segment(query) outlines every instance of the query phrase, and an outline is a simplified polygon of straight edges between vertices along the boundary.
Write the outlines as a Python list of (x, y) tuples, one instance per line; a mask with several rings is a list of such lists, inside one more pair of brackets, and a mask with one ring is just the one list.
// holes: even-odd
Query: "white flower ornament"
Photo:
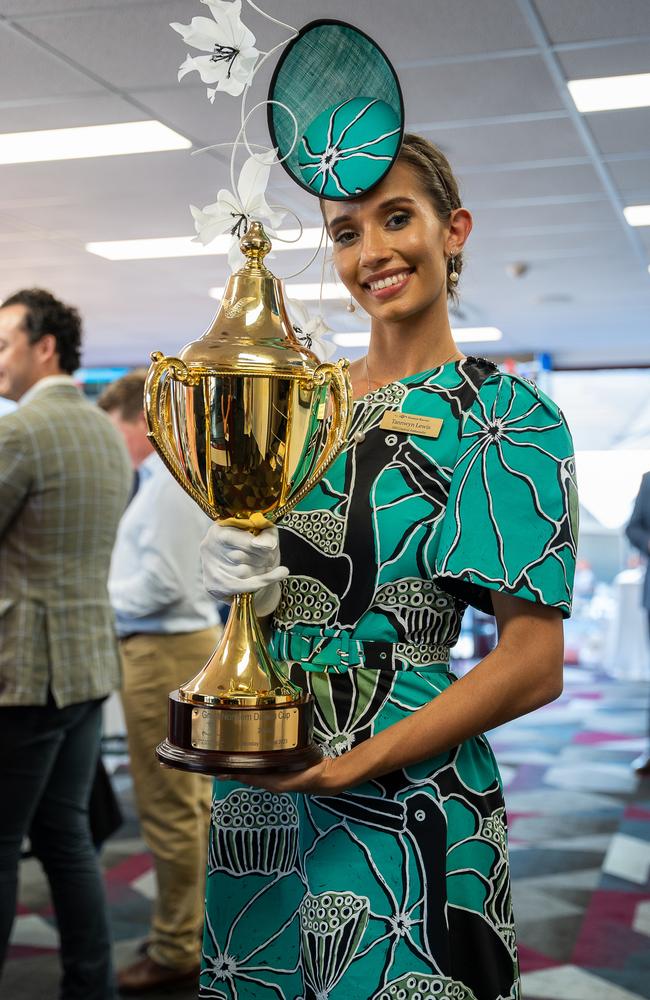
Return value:
[(333, 332), (320, 313), (311, 316), (303, 302), (287, 297), (287, 307), (296, 337), (308, 350), (312, 350), (320, 361), (326, 361), (333, 355), (335, 348), (328, 336)]
[(169, 25), (181, 35), (187, 44), (211, 54), (194, 57), (189, 54), (179, 70), (178, 77), (180, 81), (188, 72), (197, 71), (204, 83), (217, 85), (207, 90), (207, 97), (213, 102), (217, 92), (222, 91), (234, 96), (240, 96), (253, 75), (259, 52), (255, 47), (255, 35), (241, 22), (241, 0), (202, 0), (210, 9), (214, 20), (206, 17), (194, 17), (188, 26), (175, 22)]
[(242, 258), (239, 248), (239, 242), (252, 220), (264, 222), (268, 234), (274, 236), (286, 213), (274, 211), (268, 204), (265, 197), (271, 166), (276, 159), (274, 150), (248, 158), (244, 163), (238, 179), (236, 194), (224, 188), (218, 192), (217, 201), (200, 209), (195, 206), (190, 206), (197, 234), (195, 241), (207, 245), (218, 236), (229, 232), (233, 237), (228, 256), (229, 267), (234, 271), (241, 266)]

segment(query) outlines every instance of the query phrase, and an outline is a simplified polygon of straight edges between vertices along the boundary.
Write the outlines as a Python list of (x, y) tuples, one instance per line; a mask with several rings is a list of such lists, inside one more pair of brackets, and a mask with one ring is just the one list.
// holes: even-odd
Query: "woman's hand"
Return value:
[(256, 787), (262, 788), (275, 793), (294, 792), (328, 795), (336, 795), (350, 787), (346, 782), (344, 756), (337, 758), (324, 758), (318, 763), (300, 772), (282, 773), (241, 773), (221, 776), (216, 780), (235, 780)]
[(278, 530), (274, 527), (266, 529), (257, 535), (239, 528), (213, 523), (202, 542), (200, 551), (205, 589), (216, 599), (229, 603), (234, 595), (246, 592), (256, 593), (255, 608), (259, 616), (270, 614), (278, 604), (280, 597), (279, 582), (288, 576), (289, 570), (280, 564), (280, 554)]

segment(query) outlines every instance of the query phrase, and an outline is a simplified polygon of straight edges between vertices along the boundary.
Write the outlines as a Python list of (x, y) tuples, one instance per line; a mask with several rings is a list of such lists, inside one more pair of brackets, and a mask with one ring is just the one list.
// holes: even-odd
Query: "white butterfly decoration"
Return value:
[(252, 221), (262, 221), (269, 236), (274, 236), (286, 213), (274, 210), (267, 203), (265, 195), (271, 166), (276, 160), (275, 151), (271, 151), (249, 157), (242, 166), (235, 193), (223, 188), (218, 192), (217, 201), (200, 209), (190, 204), (197, 235), (194, 241), (207, 245), (218, 236), (228, 232), (233, 236), (228, 255), (228, 262), (232, 271), (238, 270), (243, 261), (238, 243)]
[(326, 322), (321, 313), (311, 316), (303, 302), (287, 297), (286, 302), (289, 315), (297, 338), (301, 344), (313, 351), (320, 361), (326, 361), (334, 354), (335, 346), (330, 339), (330, 335), (333, 331)]
[(210, 9), (214, 20), (206, 17), (194, 17), (187, 26), (173, 21), (170, 26), (181, 35), (187, 44), (211, 54), (194, 57), (189, 54), (179, 69), (178, 77), (179, 81), (190, 72), (197, 71), (204, 83), (217, 85), (207, 89), (207, 96), (213, 102), (218, 90), (239, 97), (253, 75), (259, 52), (255, 47), (255, 35), (241, 22), (241, 0), (202, 0)]

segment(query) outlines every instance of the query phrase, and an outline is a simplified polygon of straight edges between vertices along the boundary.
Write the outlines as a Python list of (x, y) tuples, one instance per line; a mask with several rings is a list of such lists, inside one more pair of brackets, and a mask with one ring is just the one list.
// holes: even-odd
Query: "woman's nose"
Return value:
[(361, 266), (369, 267), (374, 266), (383, 261), (390, 258), (391, 252), (389, 246), (382, 233), (374, 227), (370, 227), (364, 231), (361, 239), (360, 254), (359, 262)]

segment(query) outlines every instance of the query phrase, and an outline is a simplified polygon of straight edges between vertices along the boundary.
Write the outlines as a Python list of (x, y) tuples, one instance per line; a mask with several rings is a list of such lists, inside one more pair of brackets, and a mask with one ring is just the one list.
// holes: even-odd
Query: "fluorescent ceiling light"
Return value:
[[(452, 329), (452, 333), (456, 343), (473, 342), (497, 341), (502, 339), (502, 332), (495, 327), (485, 327), (481, 328), (462, 328)], [(334, 343), (342, 347), (363, 347), (369, 344), (370, 336), (369, 332), (337, 333), (333, 336)]]
[(188, 139), (156, 120), (150, 120), (81, 127), (0, 134), (0, 164), (9, 164), (123, 155), (190, 148), (192, 144)]
[(650, 205), (637, 205), (624, 208), (624, 215), (629, 225), (637, 227), (640, 226), (650, 226)]
[[(227, 234), (218, 237), (206, 246), (196, 242), (188, 236), (96, 242), (87, 243), (84, 248), (89, 252), (109, 260), (138, 260), (213, 255), (227, 255), (231, 242), (231, 236)], [(299, 230), (290, 230), (280, 231), (278, 235), (289, 242), (281, 242), (278, 238), (273, 244), (273, 251), (313, 249), (318, 248), (322, 234), (322, 228), (304, 228), (301, 236)]]
[(650, 73), (568, 81), (569, 90), (578, 110), (585, 113), (590, 112), (650, 106)]
[[(285, 291), (291, 299), (302, 301), (310, 301), (319, 300), (320, 296), (320, 283), (314, 283), (312, 284), (289, 284), (285, 285)], [(323, 289), (322, 298), (329, 300), (347, 300), (348, 294), (343, 286), (333, 283), (323, 283)], [(222, 298), (225, 291), (225, 287), (214, 287), (209, 290), (209, 295), (218, 300)]]

